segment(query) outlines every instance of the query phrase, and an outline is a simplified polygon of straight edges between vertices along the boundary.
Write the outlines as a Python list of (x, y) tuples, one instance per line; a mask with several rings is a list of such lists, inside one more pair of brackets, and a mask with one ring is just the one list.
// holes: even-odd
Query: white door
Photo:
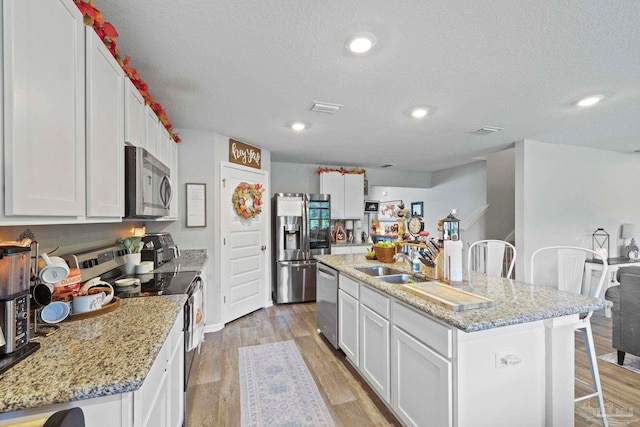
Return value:
[[(222, 161), (221, 177), (221, 244), (222, 316), (223, 323), (229, 322), (265, 306), (269, 295), (268, 265), (266, 248), (268, 237), (270, 203), (267, 172), (237, 165)], [(233, 195), (239, 185), (244, 182), (250, 184), (261, 184), (264, 191), (262, 199), (262, 212), (253, 218), (245, 219), (237, 213), (232, 202)]]

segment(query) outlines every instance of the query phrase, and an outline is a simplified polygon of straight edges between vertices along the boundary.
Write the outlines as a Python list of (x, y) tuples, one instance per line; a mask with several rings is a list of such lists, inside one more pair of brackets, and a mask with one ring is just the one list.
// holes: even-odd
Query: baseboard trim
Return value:
[(204, 331), (205, 335), (207, 333), (211, 333), (219, 331), (223, 329), (224, 328), (224, 324), (220, 323), (215, 323), (217, 324), (213, 324), (205, 325)]

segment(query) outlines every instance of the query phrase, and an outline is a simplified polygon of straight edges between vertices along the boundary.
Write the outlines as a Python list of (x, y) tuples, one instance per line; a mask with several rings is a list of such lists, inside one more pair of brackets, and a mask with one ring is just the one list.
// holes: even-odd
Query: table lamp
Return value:
[(622, 238), (625, 239), (631, 238), (631, 242), (625, 248), (624, 252), (627, 257), (631, 259), (636, 259), (640, 258), (640, 251), (635, 240), (636, 236), (640, 235), (640, 224), (622, 224)]

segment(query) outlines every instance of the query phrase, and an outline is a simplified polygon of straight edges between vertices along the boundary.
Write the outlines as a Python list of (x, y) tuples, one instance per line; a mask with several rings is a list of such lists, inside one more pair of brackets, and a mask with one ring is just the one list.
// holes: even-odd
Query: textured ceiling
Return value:
[[(632, 152), (640, 146), (640, 0), (544, 0), (424, 1), (377, 0), (321, 1), (301, 0), (255, 1), (95, 0), (95, 4), (118, 30), (121, 53), (132, 57), (132, 64), (149, 84), (151, 94), (164, 106), (175, 127), (218, 132), (271, 151), (275, 161), (372, 167), (395, 162), (403, 170), (436, 170), (469, 162), (473, 158), (498, 150), (523, 139)], [(359, 31), (371, 31), (378, 39), (371, 53), (357, 57), (346, 52), (345, 39)], [(309, 111), (313, 100), (345, 105), (335, 116)], [(605, 100), (592, 108), (579, 109), (572, 104), (581, 97), (596, 93), (606, 94)], [(434, 112), (420, 121), (408, 117), (408, 110), (416, 105), (428, 105)], [(505, 128), (503, 132), (482, 136), (469, 133), (486, 125)], [(310, 128), (299, 134), (286, 127), (293, 121), (305, 121)]]

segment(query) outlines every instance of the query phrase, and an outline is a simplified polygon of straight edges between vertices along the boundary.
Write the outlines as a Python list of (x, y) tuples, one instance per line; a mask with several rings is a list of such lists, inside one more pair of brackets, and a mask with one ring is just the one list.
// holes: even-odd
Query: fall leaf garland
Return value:
[(260, 183), (253, 184), (249, 184), (246, 182), (241, 182), (236, 188), (232, 197), (232, 202), (237, 213), (237, 214), (246, 219), (255, 217), (262, 212), (262, 193), (265, 191)]
[(163, 107), (158, 103), (154, 99), (149, 92), (147, 83), (142, 80), (135, 68), (129, 67), (129, 63), (131, 58), (127, 56), (123, 59), (120, 55), (119, 48), (116, 42), (118, 37), (118, 33), (114, 26), (110, 23), (105, 21), (103, 15), (94, 5), (94, 0), (74, 0), (74, 2), (83, 15), (84, 24), (92, 27), (129, 78), (151, 108), (156, 114), (175, 142), (181, 142), (179, 135), (174, 131), (172, 126)]
[(320, 175), (321, 173), (332, 172), (339, 172), (343, 175), (348, 174), (362, 174), (366, 176), (366, 171), (367, 170), (356, 167), (350, 170), (343, 168), (345, 167), (335, 168), (323, 167), (319, 166), (317, 170), (317, 174)]

